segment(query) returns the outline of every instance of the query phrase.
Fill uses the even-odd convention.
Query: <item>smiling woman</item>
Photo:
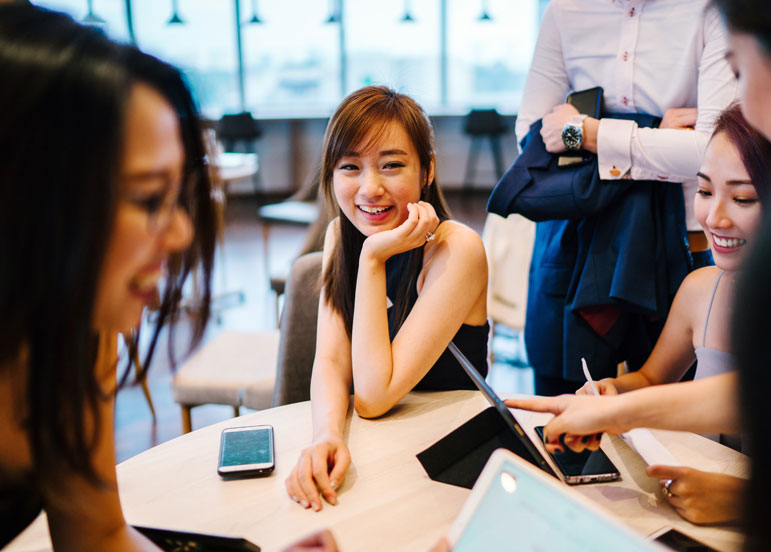
[[[123,517],[116,486],[113,423],[114,398],[117,385],[117,332],[136,329],[146,302],[162,287],[158,322],[145,363],[147,367],[161,328],[177,316],[182,287],[190,271],[199,267],[202,313],[193,330],[193,343],[200,339],[208,319],[209,286],[215,240],[213,210],[197,111],[178,70],[137,50],[111,42],[98,30],[79,25],[67,16],[26,5],[0,6],[0,100],[7,107],[0,112],[0,146],[5,155],[0,171],[0,313],[7,323],[0,337],[0,548],[45,508],[55,550],[146,550],[153,546],[128,526]]]
[[[303,452],[286,485],[291,498],[307,508],[321,509],[320,491],[327,503],[337,504],[337,491],[351,461],[342,433],[352,386],[355,408],[361,417],[375,417],[386,413],[412,389],[448,389],[475,388],[472,382],[446,348],[453,340],[483,375],[487,375],[486,260],[481,238],[470,229],[451,220],[436,178],[433,132],[426,114],[411,98],[385,87],[371,86],[356,91],[343,101],[329,122],[324,141],[321,176],[328,205],[336,207],[339,215],[328,227],[324,246],[323,279],[311,390],[314,432],[314,443]]]

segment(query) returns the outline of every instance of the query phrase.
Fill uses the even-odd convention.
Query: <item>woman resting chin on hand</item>
[[[452,390],[476,388],[446,347],[453,340],[484,376],[487,372],[486,259],[481,239],[474,231],[449,219],[448,210],[436,179],[433,132],[425,112],[410,98],[385,87],[368,86],[349,95],[338,108],[326,129],[322,162],[322,185],[329,203],[338,207],[339,216],[329,224],[324,245],[323,278],[311,388],[314,440],[303,452],[286,483],[289,496],[304,507],[321,510],[321,496],[333,506],[351,460],[343,432],[352,386],[355,409],[360,416],[370,418],[385,414],[412,389]]]

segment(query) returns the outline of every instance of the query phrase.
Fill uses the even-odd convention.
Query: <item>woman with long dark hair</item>
[[[320,493],[330,504],[336,504],[338,490],[351,461],[342,435],[352,387],[355,410],[363,417],[377,417],[387,412],[412,389],[451,389],[474,388],[472,382],[446,348],[452,340],[484,375],[487,371],[486,260],[481,238],[469,228],[451,220],[436,178],[433,132],[427,116],[413,99],[383,86],[369,86],[352,93],[340,105],[329,122],[324,139],[321,178],[328,204],[336,206],[339,215],[328,227],[324,246],[323,279],[311,390],[314,433],[313,444],[303,452],[286,485],[290,497],[307,508],[321,509]]]
[[[85,550],[134,550],[154,548],[123,520],[116,484],[113,425],[114,398],[117,386],[117,334],[137,328],[145,303],[162,287],[160,310],[145,366],[152,355],[161,327],[176,319],[185,277],[200,266],[201,312],[192,332],[193,344],[200,339],[207,321],[214,242],[214,218],[203,144],[194,104],[179,72],[163,62],[105,38],[101,31],[76,24],[67,16],[23,5],[0,7],[0,137],[0,196],[0,312],[5,322],[0,340],[0,544],[4,545],[45,508],[54,548]]]

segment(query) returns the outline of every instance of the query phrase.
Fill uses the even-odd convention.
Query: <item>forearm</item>
[[[390,395],[390,387],[393,377],[393,356],[388,326],[385,265],[384,261],[369,255],[365,248],[361,254],[357,280],[352,335],[352,368],[357,410],[363,416],[377,416],[392,406]]]
[[[331,435],[342,438],[345,425],[350,395],[350,379],[341,378],[327,367],[320,367],[317,371],[314,367],[314,372],[311,381],[311,401],[313,438],[316,439],[324,435]]]
[[[627,373],[615,378],[608,378],[608,381],[615,387],[619,394],[645,388],[651,386],[652,383],[641,370],[640,371],[630,372]]]
[[[630,392],[613,398],[614,402],[611,415],[624,431],[637,427],[643,427],[704,433],[737,433],[741,431],[738,407],[738,377],[735,372],[695,381],[655,386]]]

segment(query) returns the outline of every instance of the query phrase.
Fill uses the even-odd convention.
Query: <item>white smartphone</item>
[[[227,428],[222,431],[221,436],[218,467],[217,472],[221,477],[245,477],[266,476],[273,472],[275,467],[274,448],[274,436],[273,427],[269,425],[259,425]]]

